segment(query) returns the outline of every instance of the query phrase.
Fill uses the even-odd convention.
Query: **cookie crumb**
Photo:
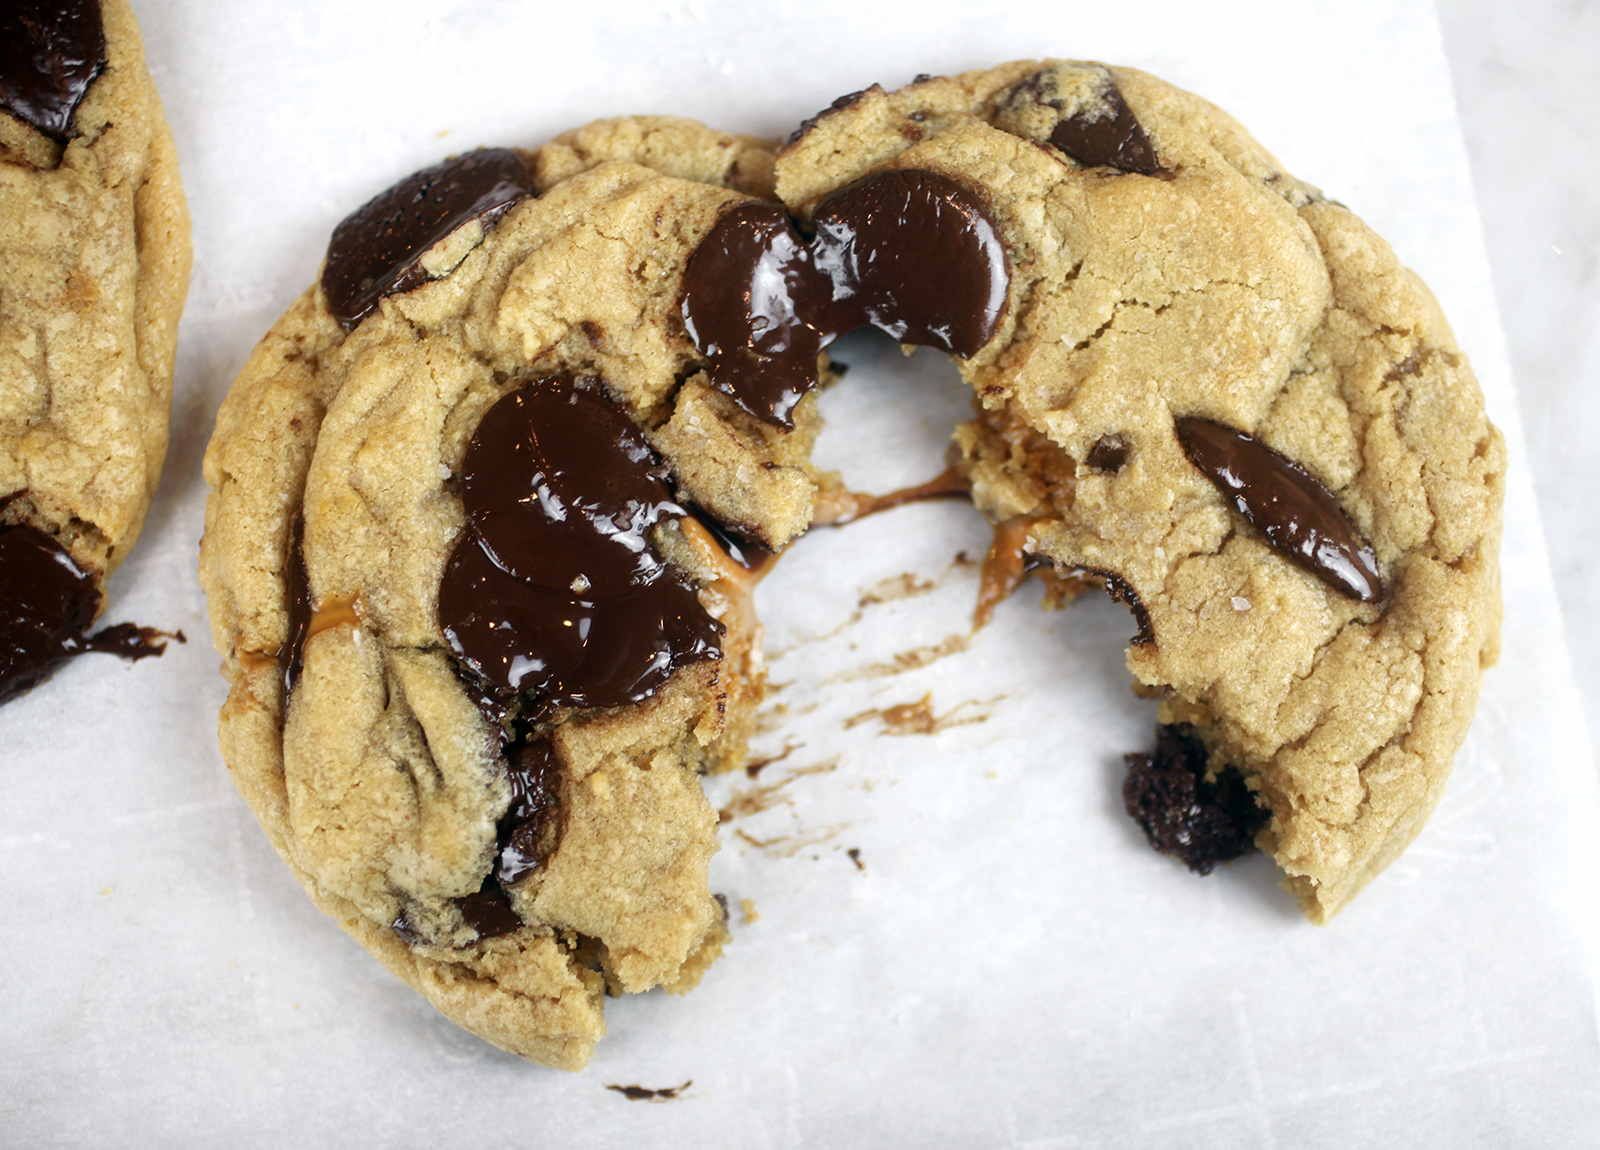
[[[676,1087],[652,1089],[634,1085],[605,1084],[605,1089],[622,1094],[628,1100],[658,1102],[676,1100],[682,1091],[692,1085],[692,1079]]]

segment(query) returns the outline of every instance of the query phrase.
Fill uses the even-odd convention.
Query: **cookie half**
[[[1127,663],[1139,682],[1164,694],[1162,721],[1179,729],[1162,746],[1198,740],[1202,754],[1157,756],[1204,789],[1234,771],[1256,800],[1228,821],[1273,855],[1309,918],[1325,922],[1407,846],[1436,804],[1474,711],[1482,669],[1496,659],[1500,613],[1498,558],[1506,454],[1469,367],[1431,293],[1352,212],[1286,173],[1234,120],[1204,101],[1136,70],[1048,60],[855,94],[807,124],[776,161],[777,189],[795,217],[824,226],[846,196],[862,202],[913,179],[947,182],[1000,237],[1008,285],[983,347],[957,360],[982,410],[956,433],[977,505],[1060,581],[1103,584],[1133,611],[1136,628]],[[1191,838],[1217,814],[1216,798],[1173,798],[1149,775],[1131,780],[1127,799],[1154,841]],[[914,228],[919,210],[898,189],[887,198]],[[969,292],[969,315],[993,310],[981,291]]]
[[[176,335],[190,270],[189,226],[172,140],[144,63],[142,43],[130,9],[120,0],[102,3],[12,4],[0,18],[0,329],[0,700],[42,681],[60,661],[93,645],[84,634],[104,605],[104,582],[133,545],[157,485],[166,448]]]
[[[450,1017],[506,1049],[557,1067],[581,1068],[602,1031],[604,994],[692,987],[725,940],[722,909],[706,886],[717,823],[698,776],[740,762],[760,687],[758,636],[728,523],[757,526],[767,546],[779,547],[810,523],[809,433],[768,429],[697,379],[699,358],[678,320],[682,265],[725,208],[770,185],[772,146],[662,117],[593,124],[531,153],[485,148],[406,178],[338,226],[322,276],[262,341],[224,402],[204,467],[212,488],[200,570],[231,689],[220,730],[232,776],[304,887],[358,940]]]

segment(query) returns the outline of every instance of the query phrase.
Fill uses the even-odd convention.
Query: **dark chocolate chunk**
[[[185,640],[181,632],[169,633],[128,623],[112,625],[91,635],[86,633],[99,607],[101,597],[93,576],[82,570],[54,538],[32,526],[0,527],[0,703],[43,682],[67,659],[90,652],[113,654],[132,661],[163,654],[167,639]]]
[[[837,334],[827,328],[832,296],[831,284],[813,265],[812,254],[780,205],[750,200],[726,212],[691,255],[685,269],[682,311],[686,329],[696,347],[710,358],[710,381],[758,418],[789,428],[793,406],[817,383],[818,353]]]
[[[549,740],[539,739],[515,751],[509,758],[508,773],[514,797],[498,824],[499,852],[494,877],[503,886],[508,886],[540,867],[553,851],[559,838],[560,764]]]
[[[58,665],[79,652],[85,633],[99,608],[100,594],[93,576],[82,570],[52,537],[30,526],[21,525],[0,529],[0,702],[10,698],[46,680]]]
[[[664,467],[627,417],[606,398],[599,384],[558,377],[537,380],[502,400],[487,412],[467,452],[474,478],[462,487],[469,522],[446,566],[439,590],[438,621],[457,657],[496,691],[532,695],[540,708],[618,706],[646,699],[681,665],[720,655],[721,626],[704,611],[694,585],[666,567],[647,530],[662,517],[686,514],[666,496]],[[494,541],[484,538],[483,523],[490,523]]]
[[[1333,493],[1296,463],[1251,436],[1209,420],[1193,417],[1176,420],[1177,436],[1187,456],[1282,555],[1347,596],[1363,602],[1374,602],[1385,594],[1375,550],[1346,515]]]
[[[1050,135],[1048,142],[1077,161],[1089,166],[1108,166],[1121,171],[1156,176],[1161,168],[1149,139],[1129,108],[1118,87],[1108,74],[1106,84],[1099,94],[1106,107],[1093,117],[1082,110],[1060,121]]]
[[[454,900],[467,924],[477,931],[481,938],[492,938],[511,933],[523,924],[511,907],[505,892],[492,874],[486,878],[479,892]]]
[[[928,172],[897,170],[872,175],[832,196],[817,208],[815,240],[806,246],[779,204],[744,203],[725,214],[692,254],[685,274],[682,307],[686,330],[697,348],[709,357],[711,381],[757,418],[791,428],[793,407],[817,382],[817,354],[838,336],[869,323],[904,343],[927,345],[961,356],[973,356],[996,332],[1008,298],[1009,270],[998,230],[971,190],[948,177]]]
[[[94,0],[9,0],[0,11],[0,107],[54,140],[64,143],[70,134],[73,116],[91,84],[105,70],[107,55],[99,3]]]
[[[957,181],[933,172],[894,170],[869,176],[823,201],[816,210],[816,264],[831,278],[833,298],[848,304],[860,317],[901,342],[928,346],[970,358],[991,339],[998,327],[1007,301],[1009,274],[1005,250],[997,228],[972,191]]]
[[[1229,770],[1220,773],[1213,782],[1206,779],[1209,756],[1204,745],[1188,724],[1158,726],[1156,750],[1148,754],[1128,754],[1125,758],[1128,774],[1122,789],[1126,812],[1140,824],[1153,849],[1181,860],[1195,873],[1208,874],[1217,863],[1232,860],[1253,849],[1254,837],[1269,816],[1237,772]]]
[[[303,656],[312,614],[309,581],[303,553],[303,516],[297,516],[292,524],[286,548],[284,573],[287,621],[285,641],[278,655],[283,671],[284,700],[292,691],[303,667]]]
[[[127,623],[121,623],[106,627],[81,641],[81,651],[116,655],[131,662],[164,654],[169,641],[187,642],[183,631],[165,632],[155,628]]]
[[[1119,435],[1107,435],[1099,438],[1092,446],[1086,460],[1087,465],[1095,471],[1114,473],[1119,472],[1126,462],[1130,452],[1129,444]]]
[[[649,532],[661,519],[686,514],[673,500],[666,469],[635,424],[591,382],[561,377],[538,380],[503,397],[482,419],[466,453],[461,470],[463,500],[481,545],[506,573],[541,588],[590,599],[627,594],[654,581],[663,571],[663,561],[649,543]]]
[[[1099,77],[1092,96],[1062,93],[1056,68],[1046,69],[1028,77],[998,101],[996,126],[1039,143],[1047,143],[1080,164],[1151,176],[1163,174],[1152,143],[1127,104],[1110,70],[1100,65],[1074,65],[1074,70],[1086,71]],[[1046,137],[1037,137],[1041,127],[1024,115],[1020,124],[1012,119],[1016,112],[1031,106],[1046,107],[1060,114]]]
[[[490,225],[518,201],[532,194],[532,181],[524,160],[512,149],[486,148],[467,153],[406,177],[345,218],[333,231],[321,283],[330,312],[347,331],[353,329],[385,296],[412,290],[430,278],[420,262],[426,252],[457,228],[476,218]]]

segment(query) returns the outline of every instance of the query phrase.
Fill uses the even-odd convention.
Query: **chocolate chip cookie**
[[[280,852],[321,907],[443,1011],[495,1043],[554,1066],[581,1067],[602,1028],[602,994],[692,986],[725,942],[724,916],[705,883],[716,827],[697,775],[739,764],[761,685],[759,630],[747,595],[754,572],[807,529],[830,482],[809,462],[830,342],[860,325],[950,354],[975,391],[978,416],[955,432],[972,500],[997,524],[997,566],[1036,570],[1062,592],[1102,585],[1133,613],[1132,672],[1165,700],[1155,752],[1134,756],[1125,799],[1156,845],[1202,871],[1256,843],[1274,854],[1309,917],[1326,920],[1404,847],[1437,801],[1495,644],[1502,443],[1432,297],[1354,215],[1288,175],[1224,113],[1141,72],[1059,61],[1023,63],[843,97],[778,149],[668,118],[604,120],[531,152],[484,148],[402,179],[336,227],[322,274],[260,344],[223,406],[205,467],[211,494],[201,569],[231,689],[220,730],[230,770]]]
[[[139,31],[125,2],[28,3],[10,4],[0,19],[0,701],[36,684],[64,659],[89,648],[134,652],[132,633],[85,635],[104,603],[104,580],[133,546],[157,484],[166,447],[176,333],[190,269],[188,222],[172,141],[144,63]]]

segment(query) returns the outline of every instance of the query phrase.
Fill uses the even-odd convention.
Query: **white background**
[[[1572,638],[1591,700],[1600,688],[1600,630],[1584,606],[1596,559],[1596,297],[1596,146],[1584,124],[1595,101],[1596,6],[1551,6],[1502,18],[1486,0],[1429,3],[893,4],[514,4],[480,0],[325,4],[145,0],[136,6],[177,140],[195,223],[196,272],[184,321],[168,471],[139,548],[113,581],[109,618],[185,630],[191,642],[133,667],[91,656],[1,712],[0,1145],[36,1146],[555,1144],[789,1146],[1580,1146],[1600,1128],[1600,1054],[1595,1021],[1597,786],[1566,644]],[[779,135],[844,91],[1048,53],[1102,59],[1149,69],[1230,109],[1293,171],[1366,216],[1438,292],[1513,449],[1505,557],[1506,647],[1441,810],[1411,852],[1326,930],[1304,925],[1260,857],[1200,880],[1149,852],[1119,809],[1120,753],[1146,744],[1153,713],[1124,690],[1127,615],[1102,599],[1043,616],[1021,595],[967,651],[896,676],[873,667],[961,630],[975,584],[956,552],[980,553],[988,532],[960,505],[917,506],[805,540],[763,589],[776,702],[761,784],[788,782],[769,811],[730,822],[713,883],[758,911],[694,995],[614,1001],[593,1067],[576,1077],[520,1063],[448,1025],[310,907],[227,782],[213,734],[223,691],[193,570],[205,496],[198,465],[222,395],[259,336],[313,275],[332,224],[395,177],[479,143],[532,144],[593,117],[639,111],[687,114],[732,130]],[[840,352],[856,369],[828,399],[823,461],[876,490],[929,476],[965,400],[943,364],[853,339]],[[936,714],[973,720],[932,736],[891,737],[862,713],[927,696]],[[675,1103],[630,1102],[604,1085],[672,1086],[694,1080]],[[1569,622],[1563,627],[1531,479],[1540,483]],[[859,606],[906,573],[932,585],[924,594]]]

